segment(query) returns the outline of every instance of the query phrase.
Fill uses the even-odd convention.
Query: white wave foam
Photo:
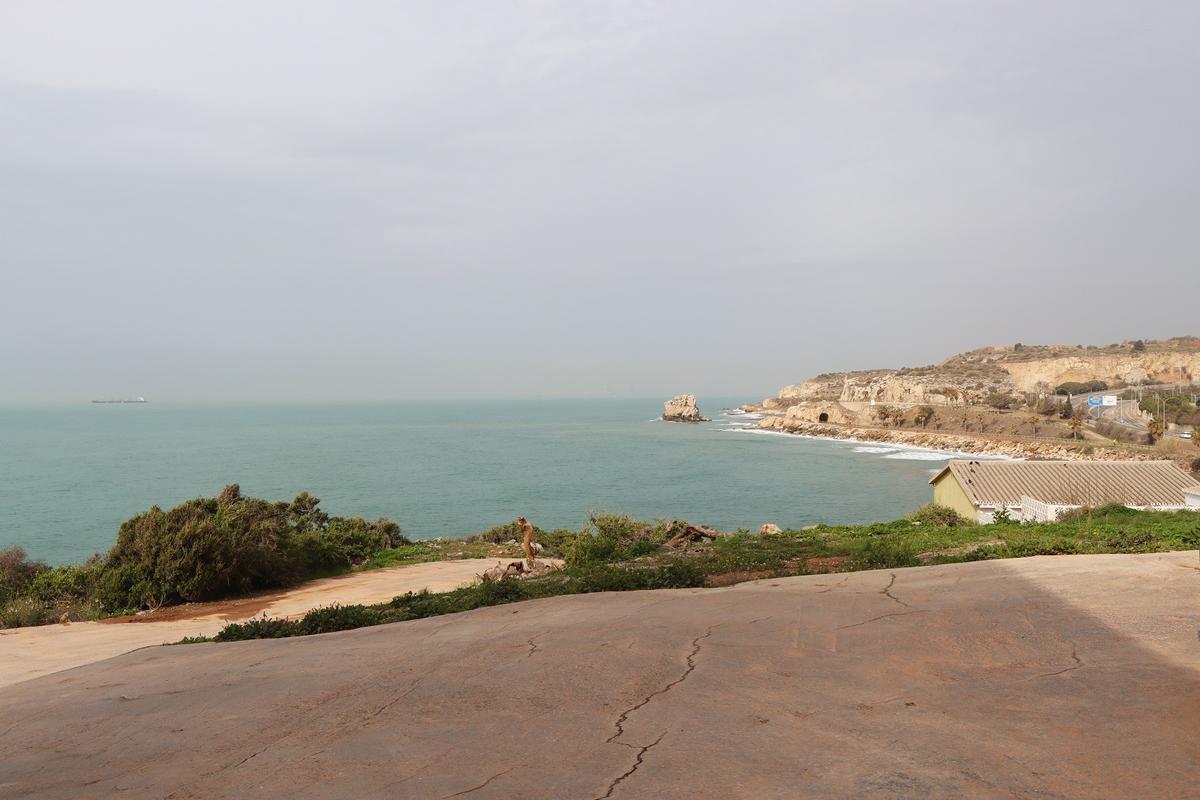
[[[864,446],[856,446],[852,448],[852,452],[865,453],[880,454],[895,453],[898,448],[892,447]]]
[[[967,454],[958,454],[928,451],[897,451],[884,456],[882,458],[902,460],[920,460],[935,461],[948,460],[957,456]]]
[[[790,438],[816,438],[814,437],[799,437],[793,434],[779,431],[760,429],[756,427],[750,427],[742,428],[730,427],[728,428],[719,428],[723,432],[731,432],[783,437]]]
[[[942,460],[968,458],[980,460],[1020,460],[1010,456],[1000,454],[945,450],[932,450],[921,446],[894,443],[882,448],[877,441],[849,438],[827,437],[805,434],[797,434],[773,430],[756,428],[726,428],[718,429],[727,432],[745,433],[822,441],[837,445],[864,445],[878,448],[880,456],[884,458],[922,460]]]

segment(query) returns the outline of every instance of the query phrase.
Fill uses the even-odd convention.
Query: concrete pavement
[[[726,588],[560,597],[336,634],[284,640],[151,648],[0,689],[0,796],[7,798],[436,798],[655,798],[1104,798],[1200,798],[1200,561],[1195,553],[1061,556],[757,581]]]

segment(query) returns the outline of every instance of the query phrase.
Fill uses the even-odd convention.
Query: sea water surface
[[[949,455],[890,446],[809,439],[754,430],[754,419],[720,414],[745,398],[699,398],[712,423],[682,424],[658,422],[662,400],[451,401],[360,404],[183,405],[164,403],[0,408],[0,547],[19,543],[34,557],[54,563],[80,561],[113,545],[120,522],[156,504],[165,508],[189,498],[214,495],[227,483],[239,483],[245,495],[287,500],[304,489],[318,497],[329,514],[394,518],[410,538],[460,537],[524,515],[540,526],[578,528],[593,509],[625,512],[641,518],[682,518],[728,530],[773,522],[791,528],[814,523],[855,523],[899,518],[930,499],[929,477]]]

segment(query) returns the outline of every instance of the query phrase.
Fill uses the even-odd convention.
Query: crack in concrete
[[[813,593],[826,593],[838,588],[844,587],[847,583],[849,579],[849,573],[841,581],[826,588],[819,590]]]
[[[716,626],[710,626],[705,633],[692,641],[692,650],[686,658],[686,668],[681,676],[663,687],[648,695],[636,704],[622,713],[615,723],[617,732],[607,739],[604,743],[612,743],[624,734],[624,724],[632,713],[647,705],[652,699],[667,692],[684,681],[695,669],[695,658],[701,647],[700,642],[710,636]]]
[[[222,769],[221,771],[224,771],[234,769],[246,763],[259,755],[271,746],[275,742],[272,742],[259,750],[242,759],[236,763]]]
[[[536,636],[528,639],[527,644],[529,645],[530,649],[527,654],[527,658],[531,657],[537,652],[539,652],[540,648],[535,642]]]
[[[516,767],[514,766],[490,777],[482,783],[477,786],[449,795],[444,796],[443,800],[448,800],[448,798],[459,797],[479,790],[484,788],[496,779],[512,772]]]
[[[1077,653],[1077,646],[1075,642],[1071,642],[1071,657],[1074,663],[1073,665],[1057,671],[1043,674],[1036,677],[1049,677],[1058,675],[1081,668],[1083,664]]]
[[[372,719],[408,696],[418,688],[426,676],[424,675],[416,679],[410,687],[391,700],[367,715],[366,719]]]
[[[636,773],[642,765],[647,752],[661,742],[665,737],[667,732],[665,730],[657,739],[648,745],[636,748],[638,751],[633,764],[626,772],[619,776],[609,784],[606,793],[594,799],[596,800],[608,800],[613,794],[619,784]],[[617,742],[617,744],[633,748],[635,746]]]
[[[905,612],[899,612],[877,616],[867,620],[849,625],[839,626],[838,630],[853,628],[861,626],[880,620],[888,618],[904,616],[921,613],[926,613],[926,610],[917,609]]]
[[[389,783],[382,787],[381,791],[385,791],[409,781],[425,772],[431,766],[446,756],[451,751],[448,749],[436,755],[418,768],[404,777],[396,781]]]
[[[912,608],[909,604],[901,600],[891,593],[891,590],[896,581],[896,574],[891,572],[889,584],[879,592],[897,603],[906,608]]]

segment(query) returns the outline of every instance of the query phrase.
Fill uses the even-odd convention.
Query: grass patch
[[[228,625],[210,640],[221,642],[266,638],[282,638],[332,632],[389,623],[419,619],[521,601],[555,596],[596,592],[695,587],[703,585],[704,575],[693,565],[681,562],[661,566],[629,567],[606,565],[569,569],[533,579],[483,580],[480,584],[440,593],[408,593],[387,603],[374,605],[338,605],[312,610],[299,620],[260,618]],[[195,643],[209,640],[202,637],[192,637],[180,643]]]
[[[678,551],[661,547],[673,526],[667,522],[643,523],[618,515],[594,515],[588,528],[563,540],[568,563],[564,569],[538,578],[493,580],[443,593],[410,593],[383,604],[368,606],[338,606],[315,610],[297,621],[262,619],[228,625],[213,639],[221,641],[298,636],[423,618],[532,599],[582,593],[725,585],[747,579],[949,563],[1040,555],[1157,552],[1200,548],[1200,514],[1138,511],[1116,506],[1081,510],[1054,524],[1003,523],[990,525],[965,524],[935,509],[919,512],[911,519],[857,526],[825,526],[764,536],[745,531]],[[424,558],[425,552],[411,551],[411,558]]]

